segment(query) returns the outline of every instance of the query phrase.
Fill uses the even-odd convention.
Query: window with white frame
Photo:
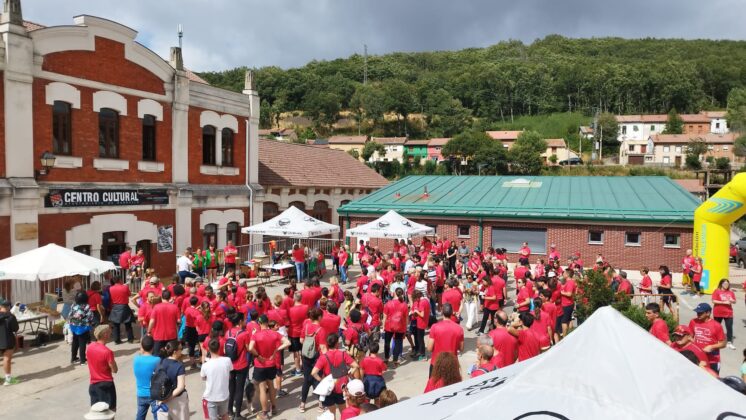
[[[603,244],[604,242],[604,232],[600,230],[589,230],[588,235],[588,243],[591,244]]]
[[[723,147],[723,151],[727,151],[729,150],[729,146],[728,145],[724,145]]]
[[[514,229],[506,228],[492,228],[492,246],[495,248],[504,248],[511,253],[517,253],[522,246],[522,242],[527,242],[533,253],[538,254],[546,254],[547,245],[546,240],[547,233],[546,229],[526,229],[518,228]]]
[[[675,148],[675,152],[680,154],[682,151],[682,147],[680,146],[676,146]]]
[[[663,163],[666,164],[670,163],[670,157],[666,156],[664,157],[663,158]]]
[[[469,238],[470,236],[470,226],[468,225],[458,225],[457,228],[457,234],[459,238]]]
[[[680,234],[668,233],[664,233],[664,248],[680,248]]]
[[[663,146],[663,152],[665,153],[670,152],[670,146]]]
[[[641,244],[641,233],[639,232],[626,232],[625,235],[625,245],[628,246],[640,246]]]

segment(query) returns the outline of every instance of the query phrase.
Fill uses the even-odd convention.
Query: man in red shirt
[[[123,270],[125,273],[129,271],[130,265],[130,261],[132,257],[131,252],[132,248],[130,246],[126,246],[124,253],[123,251],[119,256],[119,265]]]
[[[302,282],[305,277],[305,272],[304,274],[305,266],[305,261],[306,257],[305,252],[305,247],[301,244],[294,244],[292,251],[292,258],[295,265],[296,271],[297,281]]]
[[[249,360],[250,342],[253,338],[251,332],[245,330],[245,319],[242,313],[236,312],[231,315],[229,319],[234,326],[226,332],[225,338],[227,343],[230,338],[235,339],[235,349],[236,359],[231,361],[233,365],[229,377],[229,411],[235,412],[235,417],[239,416],[242,410],[242,405],[244,397],[244,389],[248,375],[249,369]],[[258,318],[264,317],[266,325],[266,316],[263,315]],[[223,347],[229,347],[225,343]]]
[[[153,353],[157,355],[160,349],[165,346],[168,341],[176,340],[178,336],[178,325],[180,321],[180,310],[170,301],[171,293],[167,290],[162,291],[162,302],[154,306],[150,314],[150,319],[148,329],[148,335],[152,335],[154,342]]]
[[[453,312],[456,317],[460,319],[460,315],[461,313],[463,296],[461,292],[458,288],[458,281],[454,278],[450,278],[446,283],[446,289],[442,295],[442,304],[449,303],[453,309]]]
[[[317,300],[317,294],[313,286],[313,281],[309,279],[304,283],[304,288],[300,291],[301,295],[301,303],[308,306],[308,307],[312,307],[316,306]]]
[[[527,242],[523,242],[522,246],[519,251],[519,263],[522,265],[528,265],[530,260],[531,253],[531,249],[528,247],[528,243]]]
[[[694,344],[691,329],[685,325],[680,325],[674,330],[673,337],[673,341],[670,345],[673,349],[679,352],[690,351],[698,358],[700,367],[708,367],[708,357],[698,346]]]
[[[262,412],[267,413],[270,408],[267,403],[270,402],[272,407],[276,407],[276,391],[274,387],[274,380],[277,375],[282,375],[282,372],[278,372],[276,366],[281,351],[290,346],[290,342],[276,331],[272,330],[268,325],[268,319],[266,315],[260,315],[258,321],[261,329],[252,335],[249,347],[250,352],[255,356],[254,363],[253,381],[259,386],[259,394]],[[236,406],[236,414],[241,413]],[[244,390],[241,386],[238,390]],[[248,373],[248,364],[246,370]]]
[[[223,257],[224,265],[224,275],[230,272],[236,272],[236,260],[238,253],[238,251],[231,240],[229,240],[223,250],[224,258]]]
[[[339,330],[341,322],[341,317],[338,316],[338,307],[336,302],[329,300],[326,306],[326,311],[323,311],[322,320],[321,318],[320,325],[325,331],[327,335],[333,333],[339,333]]]
[[[293,373],[296,375],[302,375],[301,366],[300,352],[302,348],[301,342],[303,321],[308,318],[309,306],[302,303],[302,297],[301,292],[294,292],[294,305],[288,309],[288,317],[289,321],[288,336],[291,344],[288,351],[292,352],[294,358],[295,370]]]
[[[657,338],[668,345],[671,345],[668,327],[665,321],[660,316],[660,305],[657,303],[648,303],[645,308],[646,317],[651,323],[650,333]]]
[[[495,323],[495,328],[488,333],[492,339],[494,348],[497,353],[495,356],[495,364],[498,369],[512,364],[516,361],[518,343],[516,338],[508,332],[507,328],[508,322],[508,316],[504,311],[500,310],[494,315]]]
[[[708,303],[702,302],[697,305],[694,310],[698,317],[690,321],[689,326],[694,336],[694,343],[708,355],[708,361],[711,369],[719,373],[720,363],[720,350],[726,346],[725,334],[721,324],[711,318],[712,307]]]
[[[633,288],[631,282],[627,278],[627,273],[621,270],[619,274],[621,279],[617,289],[617,293],[622,293],[629,296],[633,293]]]
[[[489,372],[495,370],[496,368],[492,362],[494,355],[494,349],[489,346],[477,346],[477,363],[474,369],[471,373],[471,378],[477,377]]]
[[[130,292],[128,285],[122,284],[120,280],[116,278],[112,280],[112,285],[109,289],[111,299],[112,309],[109,317],[109,321],[112,325],[113,337],[116,344],[121,344],[120,335],[120,328],[123,323],[127,333],[128,343],[134,342],[134,336],[132,327],[132,323],[134,317],[129,306]]]
[[[430,329],[427,350],[431,352],[430,365],[430,375],[432,372],[432,368],[439,354],[443,352],[451,353],[458,357],[458,353],[463,353],[464,343],[464,330],[450,319],[453,314],[453,307],[446,302],[443,306],[443,320],[433,325]]]
[[[116,411],[117,402],[116,395],[116,391],[113,380],[113,373],[117,373],[118,369],[114,356],[113,351],[105,346],[110,337],[111,328],[107,325],[98,325],[94,331],[94,336],[96,341],[88,345],[86,351],[86,358],[90,374],[89,389],[89,393],[91,405],[99,402],[103,402],[107,403],[112,411]]]
[[[518,344],[518,348],[517,353],[519,362],[529,359],[538,355],[541,351],[540,342],[530,328],[534,321],[534,317],[531,313],[525,312],[516,317],[514,312],[514,320],[508,328],[508,332],[512,335],[517,338]]]
[[[371,317],[370,327],[372,331],[376,331],[380,328],[383,311],[383,304],[380,298],[381,291],[381,287],[378,283],[371,285],[371,291],[363,296],[361,300],[362,308],[366,310]]]
[[[561,301],[562,313],[561,324],[562,332],[561,337],[563,337],[567,334],[572,318],[575,303],[574,298],[577,288],[576,282],[572,279],[574,274],[572,270],[568,269],[563,273],[561,283],[562,284],[560,293],[561,295]]]

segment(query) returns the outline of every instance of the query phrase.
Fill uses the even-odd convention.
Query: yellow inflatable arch
[[[730,225],[746,213],[746,173],[739,173],[714,195],[696,209],[694,215],[693,253],[703,259],[703,270],[701,282],[702,289],[710,295],[717,287],[720,280],[729,276]]]

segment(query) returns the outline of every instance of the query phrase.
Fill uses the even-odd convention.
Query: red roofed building
[[[434,138],[429,140],[427,147],[428,155],[428,159],[433,160],[440,162],[444,161],[446,158],[442,154],[442,149],[452,138]]]

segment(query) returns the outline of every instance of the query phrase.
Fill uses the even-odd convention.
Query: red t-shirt
[[[706,354],[696,345],[690,342],[683,346],[681,346],[675,342],[672,342],[670,346],[675,350],[679,352],[684,352],[682,351],[688,350],[692,352],[696,355],[700,362],[708,363],[708,358]]]
[[[514,275],[515,279],[525,279],[525,273],[528,272],[528,268],[527,268],[523,266],[520,266],[514,269]]]
[[[310,307],[314,307],[317,301],[316,298],[316,291],[312,288],[305,288],[300,291],[301,295],[301,303]]]
[[[495,370],[495,366],[491,363],[493,362],[487,362],[489,363],[482,364],[477,367],[479,368],[474,369],[471,374],[471,378],[474,378],[482,375],[488,372]]]
[[[452,289],[445,290],[442,295],[442,303],[450,303],[454,312],[454,314],[459,315],[461,307],[461,303],[463,299],[463,297],[460,290],[456,288],[450,288]]]
[[[520,290],[517,295],[516,300],[516,305],[521,305],[517,307],[519,312],[525,312],[530,310],[530,303],[524,305],[525,301],[530,298],[530,291],[528,286],[523,286]]]
[[[201,312],[197,308],[189,306],[185,309],[184,313],[185,317],[185,323],[186,327],[192,327],[196,328],[197,324],[199,318],[203,318]]]
[[[129,305],[130,291],[128,286],[120,283],[112,285],[109,290],[112,304],[115,305],[121,304],[124,305]]]
[[[364,375],[369,375],[382,376],[384,371],[386,371],[387,367],[384,361],[375,355],[371,355],[366,357],[361,361],[360,366],[362,369]]]
[[[328,334],[325,331],[320,325],[314,324],[308,319],[304,324],[302,328],[302,338],[307,339],[311,339],[312,335],[315,343],[316,351],[320,352],[320,345],[326,345],[326,338]]]
[[[649,275],[645,275],[641,280],[639,287],[640,287],[640,293],[643,294],[648,294],[652,293],[652,280]]]
[[[359,416],[361,413],[361,409],[358,407],[352,406],[348,406],[342,410],[340,420],[346,420]]]
[[[353,345],[359,343],[359,332],[365,332],[369,334],[370,330],[368,326],[362,322],[358,323],[352,323],[348,318],[346,321],[346,328],[343,333],[346,344]]]
[[[140,323],[143,327],[147,328],[150,320],[150,314],[152,310],[152,305],[146,302],[141,305],[138,309],[137,316],[139,320],[140,318]]]
[[[515,362],[517,354],[518,340],[513,336],[504,328],[497,328],[490,331],[489,336],[492,338],[494,347],[497,352],[496,367],[501,368],[511,365]]]
[[[93,342],[86,347],[86,357],[90,375],[90,384],[109,381],[109,382],[113,382],[113,378],[111,369],[109,365],[114,361],[114,355],[113,351],[104,345],[98,342]]]
[[[119,266],[123,269],[129,269],[130,265],[130,261],[132,257],[130,252],[124,252],[119,255]]]
[[[427,329],[429,321],[430,311],[430,304],[428,299],[423,297],[416,304],[416,310],[423,312],[423,316],[416,316],[416,327],[423,330]]]
[[[722,325],[716,321],[712,319],[702,322],[696,319],[692,319],[689,324],[689,327],[692,331],[694,335],[694,341],[697,346],[704,350],[704,346],[712,345],[725,340],[725,335]],[[720,359],[720,354],[719,349],[712,352],[708,353],[709,363],[719,363]]]
[[[548,327],[550,319],[544,316],[543,312],[541,318],[542,319],[535,319],[533,323],[529,329],[532,331],[538,340],[541,348],[545,348],[551,346],[551,343],[547,327]]]
[[[225,336],[222,336],[217,338],[219,342],[219,348],[218,352],[219,356],[224,356],[224,347],[226,339]],[[202,345],[203,350],[208,354],[209,354],[209,343],[211,339],[208,335],[203,342]]]
[[[284,310],[279,308],[275,308],[270,310],[266,313],[268,320],[274,320],[278,326],[287,326],[288,324],[287,314],[289,314]]]
[[[717,304],[713,304],[712,316],[718,318],[733,318],[733,311],[732,304],[723,304],[719,303]],[[727,300],[735,301],[736,299],[734,292],[731,290],[727,290],[717,289],[713,292],[711,297],[713,301],[717,300],[722,301],[729,301]]]
[[[326,311],[324,311],[321,319],[319,323],[326,333],[328,335],[334,333],[338,333],[341,322],[341,318],[337,315],[332,314]]]
[[[236,341],[238,353],[238,358],[233,363],[233,370],[240,370],[248,367],[247,349],[250,342],[253,338],[251,333],[240,329],[239,327],[234,327],[227,331],[225,337],[226,341],[229,337],[234,337]]]
[[[575,293],[577,288],[575,281],[572,279],[567,279],[564,285],[562,285],[562,292],[570,292]],[[561,298],[561,307],[565,307],[574,305],[574,301],[573,297],[569,297],[562,295]]]
[[[671,288],[672,283],[671,276],[669,275],[663,275],[660,282],[660,287],[667,288]]]
[[[429,364],[433,365],[439,354],[443,352],[451,353],[457,356],[464,339],[464,332],[462,327],[450,320],[446,319],[433,325],[430,330],[429,336],[433,341],[433,349]]]
[[[225,263],[234,264],[236,261],[237,252],[237,248],[234,246],[225,246],[223,252],[224,250],[224,261]]]
[[[276,331],[269,329],[263,329],[253,334],[251,341],[254,342],[254,349],[264,360],[260,360],[258,356],[254,360],[255,367],[262,368],[267,368],[276,366],[277,358],[279,358],[277,350],[280,346],[282,342],[282,336]]]
[[[433,378],[429,378],[427,382],[426,387],[424,391],[424,393],[426,393],[440,388],[443,387],[443,380],[441,379],[434,381]]]
[[[518,361],[523,361],[536,356],[541,353],[541,347],[537,338],[531,330],[521,329],[518,336]]]
[[[670,340],[669,335],[669,331],[666,323],[662,318],[657,318],[652,324],[649,332],[654,336],[666,344]]]
[[[319,356],[315,366],[320,372],[324,372],[322,376],[330,375],[331,371],[331,366],[338,366],[344,362],[349,368],[354,361],[348,352],[335,349],[330,349],[327,353]],[[342,387],[347,381],[343,381],[337,380],[333,392],[342,394]]]
[[[300,305],[293,306],[288,310],[289,320],[289,325],[288,336],[290,337],[297,338],[301,337],[301,332],[304,321],[308,318],[308,306],[303,304]]]
[[[368,293],[361,298],[362,307],[367,310],[370,315],[372,319],[371,324],[372,327],[379,326],[381,323],[381,316],[383,313],[383,304],[381,299],[374,295],[370,293]]]
[[[88,298],[89,298],[88,303],[91,309],[95,312],[97,312],[97,309],[98,305],[103,305],[102,297],[100,293],[96,292],[97,291],[87,290]]]
[[[304,248],[299,247],[298,249],[294,249],[292,252],[292,257],[294,262],[300,263],[305,262],[305,253]]]
[[[550,325],[553,329],[556,324],[557,314],[557,306],[553,303],[548,301],[543,303],[541,308],[542,314],[542,318],[546,317],[549,327]]]
[[[150,314],[150,319],[155,322],[152,331],[153,340],[160,341],[172,340],[177,338],[177,326],[180,316],[179,310],[174,304],[166,302],[155,305],[155,306]]]
[[[632,285],[630,281],[626,279],[623,279],[620,283],[618,287],[617,291],[626,294],[631,294],[632,290]]]
[[[204,317],[201,313],[196,318],[195,326],[197,330],[198,335],[204,335],[209,334],[211,328],[214,321],[215,321],[215,317],[211,315],[207,320]]]
[[[356,284],[358,291],[358,295],[362,296],[367,289],[365,291],[363,290],[364,286],[369,283],[368,282],[369,278],[365,275],[361,275],[358,279],[356,283]]]

